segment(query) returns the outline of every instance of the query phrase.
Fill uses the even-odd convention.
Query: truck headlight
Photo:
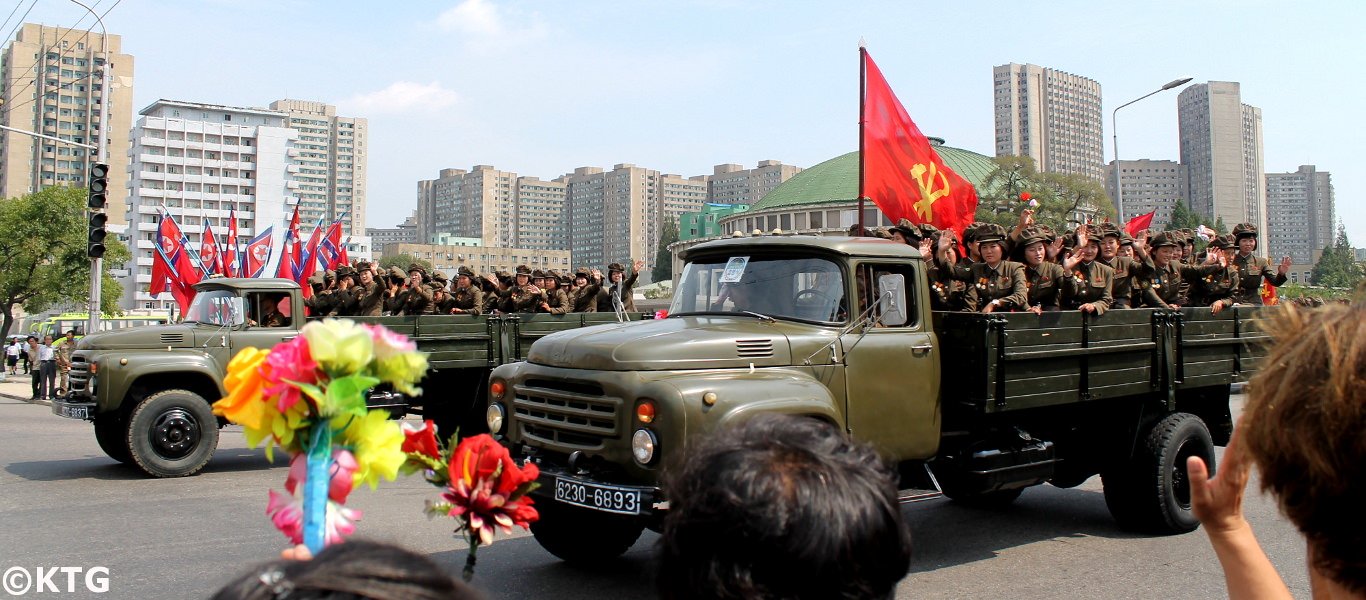
[[[505,417],[505,411],[501,403],[491,403],[486,410],[486,423],[491,434],[497,434],[501,433]]]
[[[634,459],[642,465],[648,465],[653,460],[657,446],[657,438],[650,430],[644,429],[637,429],[632,437],[632,451]]]

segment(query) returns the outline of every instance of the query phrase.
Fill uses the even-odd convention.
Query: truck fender
[[[784,414],[817,418],[828,422],[843,429],[845,425],[844,418],[837,401],[825,385],[804,373],[782,370],[768,370],[749,374],[729,377],[717,391],[720,398],[716,405],[704,411],[704,420],[714,425],[705,429],[718,428],[741,422],[759,414]],[[727,398],[739,399],[736,403],[726,402]]]
[[[112,412],[127,409],[123,404],[135,384],[143,388],[165,389],[185,388],[200,394],[211,402],[226,395],[222,385],[222,376],[216,362],[208,355],[184,352],[169,353],[164,351],[146,352],[135,352],[129,353],[119,353],[116,365],[101,365],[96,393],[100,405],[98,412]],[[103,362],[113,357],[98,357]]]

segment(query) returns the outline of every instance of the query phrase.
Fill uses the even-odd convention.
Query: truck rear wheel
[[[1208,464],[1212,475],[1215,468],[1214,447],[1210,433],[1201,418],[1188,413],[1174,413],[1162,419],[1149,430],[1132,460],[1102,475],[1107,506],[1119,525],[1126,529],[1161,534],[1178,534],[1193,531],[1199,524],[1191,510],[1189,479],[1186,472],[1186,459],[1196,455]]]
[[[128,464],[132,463],[131,453],[128,444],[128,433],[126,421],[114,415],[110,414],[96,417],[94,424],[97,441],[102,450],[111,458],[121,463]]]
[[[127,443],[135,465],[148,474],[157,477],[181,477],[195,474],[205,466],[212,456],[218,442],[218,424],[209,403],[199,395],[186,390],[174,389],[155,393],[142,400],[133,410],[128,418]]]
[[[535,503],[541,518],[531,525],[531,530],[537,542],[547,551],[568,563],[582,565],[592,565],[621,556],[632,546],[642,533],[644,526],[639,520],[566,505],[553,501],[546,500]]]

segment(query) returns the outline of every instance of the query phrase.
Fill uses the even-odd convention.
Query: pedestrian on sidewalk
[[[26,342],[22,344],[21,351],[21,359],[23,360],[24,370],[24,374],[31,374],[32,368],[36,363],[30,355],[29,349],[29,344]]]
[[[36,366],[40,364],[40,346],[36,337],[32,335],[27,337],[27,343],[24,354],[26,373],[31,375],[32,387],[32,400],[39,400],[39,389],[41,381],[40,369]]]
[[[6,345],[6,357],[8,368],[9,375],[17,375],[17,366],[20,355],[23,351],[23,346],[18,338],[14,338],[11,343]]]
[[[69,393],[69,375],[72,365],[72,357],[76,347],[75,335],[77,330],[73,329],[68,331],[55,348],[56,361],[59,372],[59,381],[57,387],[57,395],[63,396]]]
[[[42,399],[50,400],[56,397],[55,383],[57,370],[55,357],[56,351],[53,344],[52,335],[44,336],[44,341],[38,350],[40,380],[39,391]]]

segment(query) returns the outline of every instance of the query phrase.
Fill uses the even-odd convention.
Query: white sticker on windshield
[[[723,273],[720,279],[720,283],[736,283],[740,282],[748,263],[749,257],[732,257],[728,260]]]

